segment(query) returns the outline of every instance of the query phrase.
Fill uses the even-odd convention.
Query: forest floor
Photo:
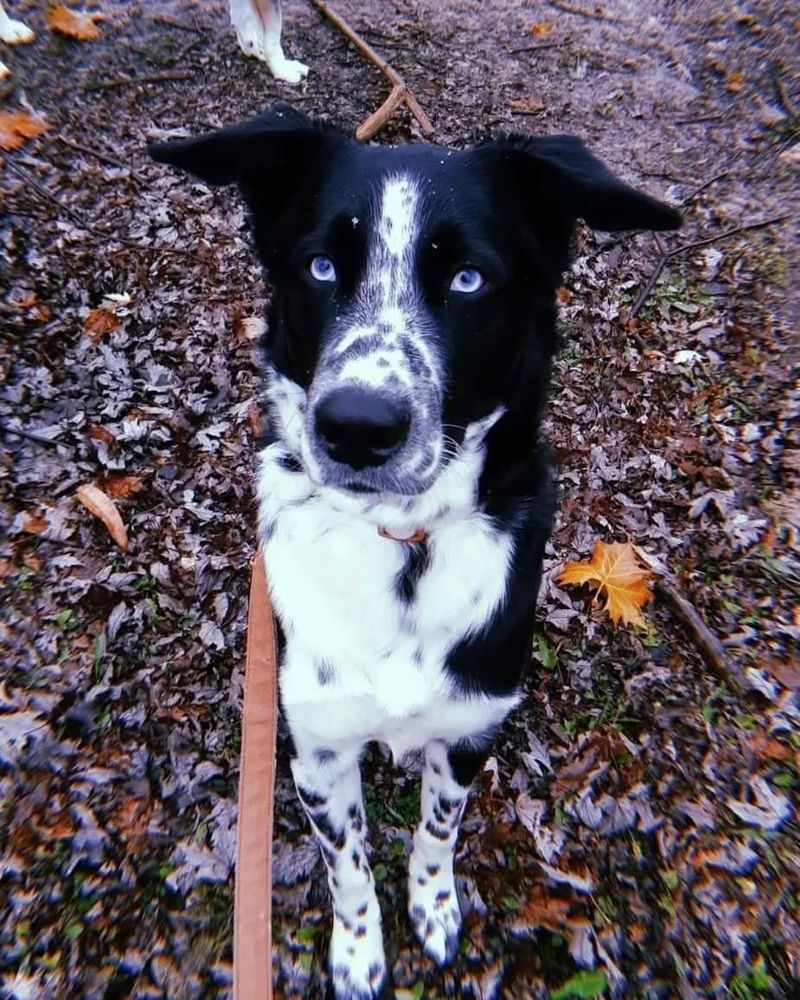
[[[576,260],[560,292],[563,342],[546,426],[559,464],[560,514],[551,544],[525,701],[506,726],[466,815],[457,861],[466,922],[461,951],[450,969],[438,971],[422,955],[406,919],[404,868],[417,807],[417,777],[397,772],[378,748],[364,765],[370,836],[397,998],[728,997],[800,997],[799,727],[800,535],[797,362],[798,21],[789,4],[604,0],[603,4],[536,0],[336,0],[338,9],[406,76],[444,143],[462,145],[493,130],[578,133],[626,180],[681,206],[687,221],[678,234],[613,237],[579,230]],[[147,142],[229,123],[281,98],[352,128],[383,100],[386,83],[311,6],[298,0],[284,4],[285,47],[312,67],[303,88],[282,85],[238,50],[223,0],[103,0],[99,40],[73,43],[46,30],[43,3],[12,0],[10,7],[38,33],[32,45],[1,49],[13,75],[0,83],[0,111],[34,110],[53,128],[0,158],[1,625],[0,706],[0,996],[12,998],[201,998],[230,996],[232,885],[246,597],[255,523],[252,481],[259,389],[255,342],[268,293],[247,243],[242,207],[232,192],[210,190],[147,161]],[[322,998],[330,917],[321,863],[290,785],[285,748],[279,748],[274,909],[276,997]],[[613,627],[587,592],[557,586],[558,567],[589,556],[596,541],[630,540],[659,561],[723,645],[730,673],[711,671],[683,619],[658,597],[647,607],[645,627]],[[74,494],[93,481],[115,499],[131,541],[123,552]],[[401,112],[377,137],[382,142],[414,139],[415,124]]]

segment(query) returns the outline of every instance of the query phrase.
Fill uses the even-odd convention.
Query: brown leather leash
[[[260,549],[253,561],[249,603],[246,662],[242,724],[235,887],[233,957],[234,977],[233,1000],[272,1000],[272,943],[271,922],[272,880],[272,849],[277,717],[276,644],[273,614],[268,592],[262,555]]]

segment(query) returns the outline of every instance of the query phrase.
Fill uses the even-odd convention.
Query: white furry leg
[[[435,741],[426,747],[421,797],[421,821],[414,834],[412,852],[409,860],[408,911],[416,935],[422,944],[426,954],[442,966],[452,960],[458,948],[461,919],[454,878],[453,867],[458,828],[466,803],[468,788],[461,786],[454,778],[445,745]]]
[[[230,15],[232,23],[236,30],[240,46],[246,54],[265,61],[274,77],[291,84],[298,84],[308,75],[308,67],[301,62],[287,59],[282,51],[281,40],[282,21],[280,0],[230,0]]]
[[[375,891],[374,880],[366,859],[364,830],[365,824],[357,755],[344,755],[322,748],[298,747],[298,755],[291,764],[298,795],[314,830],[326,866],[334,913],[329,963],[336,1000],[375,1000],[383,989],[386,973],[380,911]]]

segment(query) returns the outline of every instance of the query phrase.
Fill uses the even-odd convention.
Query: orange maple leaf
[[[0,111],[0,150],[9,151],[19,148],[27,139],[35,137],[49,130],[52,126],[43,119],[31,115],[27,112],[6,112]]]
[[[641,611],[652,595],[648,584],[652,574],[637,561],[634,548],[630,543],[607,543],[597,542],[589,562],[567,564],[559,576],[558,583],[578,585],[595,581],[598,585],[595,600],[602,589],[605,593],[606,603],[605,608],[615,624],[621,621],[627,624],[643,624],[644,620]]]
[[[51,31],[75,40],[86,41],[97,39],[101,34],[95,22],[105,20],[105,15],[97,13],[85,13],[77,11],[73,11],[62,5],[56,4],[48,8],[46,15],[46,22]]]

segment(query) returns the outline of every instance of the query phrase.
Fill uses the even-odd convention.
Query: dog
[[[299,83],[307,76],[308,67],[299,61],[286,59],[281,45],[282,17],[280,0],[230,0],[229,8],[231,21],[236,31],[238,41],[243,53],[264,60],[275,78],[294,85]],[[23,22],[10,18],[0,1],[0,40],[11,45],[31,42],[35,35]],[[0,60],[0,80],[10,74],[8,67]]]
[[[557,338],[555,293],[567,266],[576,219],[606,231],[677,228],[681,220],[676,210],[623,184],[573,136],[501,137],[462,151],[425,144],[389,148],[366,146],[283,104],[253,119],[206,135],[150,146],[151,156],[214,185],[236,184],[249,208],[254,243],[273,288],[264,358],[269,431],[258,461],[259,534],[282,638],[279,671],[280,706],[291,737],[291,771],[326,867],[334,912],[328,964],[336,1000],[377,998],[386,980],[380,909],[366,855],[359,758],[368,741],[382,741],[400,762],[417,750],[424,755],[420,816],[408,864],[408,915],[426,954],[442,966],[457,952],[461,919],[454,878],[454,850],[470,784],[483,767],[502,721],[520,702],[521,677],[530,657],[536,597],[555,505],[548,452],[539,430]]]

